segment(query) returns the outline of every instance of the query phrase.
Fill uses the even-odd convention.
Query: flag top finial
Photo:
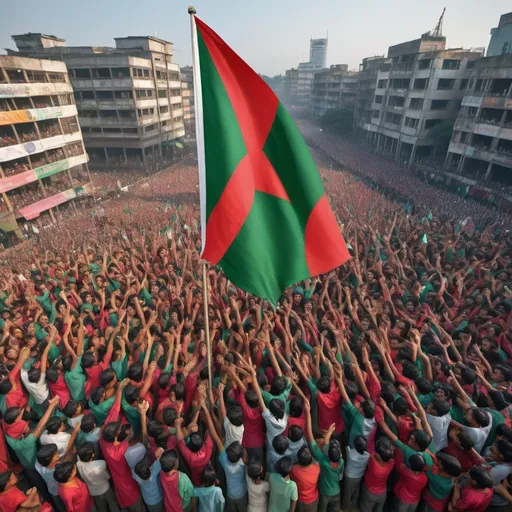
[[[188,7],[188,14],[193,15],[197,14],[196,13],[196,10],[194,6],[192,6],[192,5]]]

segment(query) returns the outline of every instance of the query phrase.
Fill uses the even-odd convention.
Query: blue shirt
[[[194,496],[198,498],[198,507],[197,512],[223,512],[224,510],[225,499],[220,488],[215,486],[209,487],[194,487]]]
[[[241,458],[237,463],[232,463],[229,461],[225,449],[220,455],[219,459],[225,473],[227,482],[227,496],[232,499],[236,500],[241,499],[247,494],[247,486],[245,472],[245,466]]]
[[[139,484],[143,498],[147,505],[156,505],[162,503],[163,498],[159,476],[161,469],[160,461],[156,459],[151,468],[151,474],[149,480],[142,480],[132,468],[132,476]]]

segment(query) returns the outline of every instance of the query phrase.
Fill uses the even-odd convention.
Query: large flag
[[[287,111],[266,83],[210,28],[194,15],[192,27],[196,121],[201,203],[202,258],[214,264],[218,264],[236,286],[275,303],[287,287],[306,278],[327,272],[343,264],[350,256],[327,198],[317,168],[301,135]]]

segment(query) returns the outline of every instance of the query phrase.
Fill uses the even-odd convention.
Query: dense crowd
[[[485,217],[487,226],[477,230],[480,209],[447,193],[440,213],[429,189],[417,216],[347,172],[320,167],[321,177],[353,258],[341,268],[298,284],[284,293],[277,308],[233,286],[217,267],[207,270],[207,289],[203,289],[198,222],[197,169],[180,164],[127,188],[118,176],[101,184],[114,192],[105,195],[94,211],[78,209],[63,222],[1,255],[0,276],[0,510],[133,511],[267,512],[300,511],[503,511],[512,510],[512,339],[509,328],[512,321],[512,246],[505,219]],[[208,369],[207,321],[212,353],[211,380]],[[210,302],[205,319],[204,297]]]

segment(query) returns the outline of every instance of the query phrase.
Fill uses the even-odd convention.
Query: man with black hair
[[[355,437],[353,441],[354,447],[346,446],[346,461],[344,483],[342,497],[342,510],[348,511],[357,507],[362,479],[364,475],[370,456],[368,449],[368,444],[367,439],[361,435]]]
[[[444,512],[449,502],[456,479],[462,472],[462,468],[460,462],[454,457],[442,452],[438,452],[434,461],[434,465],[426,468],[426,473],[428,481],[427,486],[422,495],[426,505],[427,512]]]
[[[163,498],[159,475],[160,473],[161,467],[159,459],[163,452],[163,448],[158,448],[155,452],[156,461],[151,465],[150,465],[146,457],[137,463],[132,471],[132,475],[134,479],[139,485],[144,502],[149,512],[164,512],[163,505]]]
[[[90,398],[88,402],[90,410],[96,419],[96,423],[100,428],[104,423],[115,400],[115,395],[112,395],[109,399],[104,388],[100,386],[101,387],[94,388],[90,394]]]
[[[164,500],[164,507],[166,512],[189,512],[193,495],[193,484],[186,474],[178,470],[179,464],[178,451],[171,449],[163,452],[160,458],[161,470],[160,475],[160,479]]]
[[[46,429],[41,436],[40,441],[40,445],[55,444],[58,449],[59,456],[63,456],[68,448],[71,435],[66,431],[67,427],[65,419],[60,416],[54,416],[49,419],[46,425]],[[78,424],[77,433],[79,429],[80,424]]]
[[[466,484],[463,488],[459,480],[455,485],[451,502],[453,512],[463,512],[467,511],[476,512],[483,512],[487,510],[492,500],[494,492],[494,485],[493,480],[486,468],[474,467],[469,470],[467,478]]]
[[[297,485],[298,495],[297,508],[297,512],[317,512],[319,497],[318,486],[318,482],[320,475],[320,466],[314,459],[308,446],[304,446],[297,452],[297,463],[293,465],[290,477]]]
[[[95,512],[95,507],[94,502],[85,483],[82,482],[77,476],[77,470],[74,462],[62,462],[56,465],[54,472],[54,477],[58,484],[58,489],[59,495],[66,508],[66,512]]]
[[[238,404],[232,403],[226,407],[224,399],[224,392],[225,388],[224,384],[220,381],[218,388],[219,418],[224,428],[225,442],[225,446],[228,446],[237,441],[242,444],[244,432],[244,420],[242,407]]]
[[[393,510],[397,512],[415,512],[428,481],[425,471],[426,462],[423,456],[419,454],[414,454],[409,457],[407,466],[403,463],[398,466],[398,480],[394,487],[393,491],[394,495]]]
[[[437,398],[433,398],[428,404],[426,408],[426,417],[432,431],[435,448],[437,452],[447,447],[448,443],[448,429],[452,420],[450,413],[451,406],[448,401]]]
[[[290,457],[283,457],[275,463],[275,472],[271,473],[269,478],[270,492],[270,496],[268,512],[294,512],[296,508],[298,497],[297,485],[294,481],[290,479],[290,475],[292,468],[292,463]]]
[[[492,512],[505,512],[512,508],[512,494],[508,489],[507,478],[512,472],[512,443],[504,439],[494,443],[490,448],[491,456],[495,465],[490,469],[490,475],[493,481],[495,491],[489,509]]]
[[[25,493],[20,490],[17,486],[18,481],[15,472],[8,470],[0,474],[0,510],[3,512],[10,512],[39,510],[39,512],[51,512],[52,508],[48,503],[44,504],[41,508],[41,500],[39,496],[37,488],[33,487]]]
[[[88,442],[83,442],[77,450],[78,458],[76,465],[79,474],[87,486],[98,511],[119,512],[120,510],[115,494],[109,482],[111,476],[108,471],[106,461],[96,458],[94,443]]]
[[[288,430],[288,438],[289,442],[288,447],[289,455],[292,460],[293,465],[297,462],[297,455],[299,450],[305,446],[307,446],[307,442],[304,436],[303,429],[298,425],[292,425]]]

